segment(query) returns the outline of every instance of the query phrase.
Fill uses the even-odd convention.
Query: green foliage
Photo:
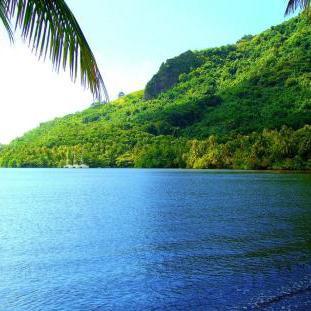
[[[289,14],[295,12],[298,8],[307,11],[311,6],[311,1],[309,0],[288,0],[288,3],[285,14]]]
[[[27,40],[34,51],[41,57],[46,57],[48,53],[55,69],[58,70],[61,66],[65,69],[69,67],[72,79],[76,80],[79,69],[82,84],[88,86],[95,97],[100,99],[103,94],[105,100],[109,101],[108,94],[94,56],[84,35],[75,17],[64,0],[43,1],[39,0],[0,0],[0,18],[9,35],[12,42],[13,40],[13,33],[10,26],[11,22],[15,22],[16,26],[20,28],[23,39]]]
[[[195,58],[200,60],[201,65],[179,75],[176,82],[152,100],[145,100],[143,91],[124,96],[109,104],[95,103],[87,110],[45,123],[4,147],[0,151],[0,166],[11,167],[61,167],[65,165],[67,154],[78,159],[83,158],[84,162],[92,167],[174,167],[207,168],[272,169],[311,169],[310,153],[311,147],[311,100],[311,28],[307,17],[301,16],[267,30],[258,36],[245,36],[234,45],[194,52]],[[176,58],[174,63],[178,68],[180,59]],[[164,68],[161,72],[165,75],[169,72]]]
[[[198,67],[202,64],[202,60],[196,54],[191,51],[188,51],[176,57],[168,60],[162,64],[157,74],[148,82],[146,86],[144,95],[145,99],[151,99],[156,97],[161,93],[174,86],[178,82],[179,78],[182,74],[185,74]],[[182,75],[181,80],[183,76]]]
[[[189,151],[185,156],[187,167],[192,168],[224,168],[247,169],[311,169],[311,126],[307,125],[296,131],[286,127],[282,127],[281,131],[273,130],[265,130],[260,133],[255,132],[245,136],[239,135],[235,138],[225,143],[219,143],[216,136],[211,136],[206,140],[199,141],[195,140],[190,141]]]

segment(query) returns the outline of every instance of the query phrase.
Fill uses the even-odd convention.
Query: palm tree
[[[61,66],[65,69],[69,66],[71,78],[75,81],[79,70],[82,85],[88,86],[95,98],[109,102],[109,97],[105,85],[93,54],[79,25],[76,19],[64,0],[0,0],[0,18],[9,35],[12,42],[13,40],[13,32],[11,28],[11,22],[15,20],[15,30],[20,27],[24,41],[27,40],[30,46],[39,56],[44,58],[48,55],[52,62],[54,69],[59,70]]]
[[[310,8],[311,4],[311,0],[289,0],[288,3],[285,13],[286,15],[290,14],[294,12],[298,9],[306,10]]]

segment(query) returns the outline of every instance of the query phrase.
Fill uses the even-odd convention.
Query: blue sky
[[[285,0],[170,0],[125,0],[121,1],[101,0],[83,1],[67,0],[82,25],[83,29],[93,48],[101,54],[105,63],[121,64],[125,70],[129,67],[139,68],[141,64],[149,63],[158,68],[163,60],[177,55],[189,49],[201,49],[235,42],[245,34],[256,34],[275,24],[281,23],[284,19]],[[92,6],[87,4],[92,2]]]
[[[284,21],[285,0],[147,0],[66,0],[77,18],[95,54],[105,80],[111,98],[115,98],[120,89],[128,93],[142,88],[157,70],[162,62],[187,50],[203,49],[235,42],[245,34],[255,34]],[[70,81],[68,73],[58,74],[51,71],[51,65],[47,63],[37,62],[36,57],[30,53],[25,45],[19,40],[11,47],[4,33],[0,31],[0,65],[2,69],[0,80],[2,88],[0,95],[0,142],[6,143],[42,122],[86,108],[92,101],[91,93],[83,90],[79,84],[74,84]]]

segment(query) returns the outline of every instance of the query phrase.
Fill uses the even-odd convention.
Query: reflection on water
[[[281,174],[256,172],[220,171],[106,169],[92,170],[12,170],[0,170],[0,294],[3,310],[125,310],[165,309],[218,310],[254,309],[279,310],[283,308],[294,310],[307,310],[311,304],[311,174]]]

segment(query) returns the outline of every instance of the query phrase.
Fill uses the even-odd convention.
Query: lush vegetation
[[[188,73],[194,69],[202,65],[203,61],[202,57],[200,57],[198,53],[193,53],[192,51],[188,51],[176,57],[168,60],[160,66],[158,73],[153,76],[151,80],[147,83],[144,94],[144,99],[151,99],[157,97],[160,93],[164,92],[172,87],[177,84],[180,75]]]
[[[121,98],[109,104],[94,104],[87,110],[42,124],[1,149],[0,154],[0,165],[8,167],[61,167],[65,165],[67,154],[72,162],[74,157],[94,167],[178,167],[201,168],[282,169],[311,169],[311,64],[311,31],[310,22],[306,16],[300,16],[268,30],[257,36],[245,36],[235,44],[201,51],[188,52],[179,57],[166,62],[148,85],[152,85],[156,81],[161,81],[161,87],[150,95],[150,88],[146,88],[146,94],[140,91]],[[185,56],[190,61],[185,64],[181,61]]]

